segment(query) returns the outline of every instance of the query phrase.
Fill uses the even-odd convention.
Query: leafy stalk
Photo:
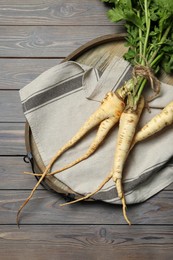
[[[160,49],[166,40],[171,29],[171,24],[170,24],[163,35],[160,41],[159,43],[158,41],[158,47],[157,48],[149,60],[150,65],[151,64],[153,60],[154,60],[158,53]]]
[[[143,50],[143,57],[146,57],[147,49],[148,45],[147,47],[148,43],[150,30],[150,24],[151,24],[149,16],[148,1],[149,0],[145,0],[144,4],[145,10],[145,17],[146,29],[147,27],[145,38]]]
[[[132,66],[137,65],[146,66],[150,70],[151,70],[156,74],[162,67],[168,73],[173,73],[173,0],[141,0],[137,1],[133,0],[100,0],[103,2],[111,3],[111,8],[108,12],[109,19],[113,22],[118,22],[122,20],[126,21],[125,26],[127,31],[126,44],[129,47],[127,52],[124,54],[124,58],[132,64]],[[146,85],[147,80],[142,75],[138,75],[135,80],[136,84],[132,87],[130,96],[129,97],[129,102],[131,107],[135,108],[138,101]]]
[[[142,40],[141,42],[142,36],[142,32],[141,28],[138,28],[139,34],[139,63],[140,63],[144,65],[144,61],[142,57],[142,46],[143,48],[142,44]],[[140,19],[140,13],[138,9],[137,14]]]

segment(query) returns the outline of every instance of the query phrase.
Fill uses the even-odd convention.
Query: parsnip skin
[[[96,112],[90,116],[90,117],[79,130],[73,138],[68,142],[60,149],[47,167],[46,169],[47,173],[51,168],[53,164],[61,154],[78,142],[85,134],[93,128],[100,123],[101,123],[98,129],[96,136],[85,155],[68,165],[61,169],[51,173],[53,175],[66,169],[69,168],[83,160],[89,157],[97,148],[104,139],[112,127],[118,122],[121,115],[125,107],[125,104],[123,100],[119,97],[118,97],[116,93],[110,92],[109,92],[103,100],[100,106]]]
[[[93,143],[90,147],[88,152],[87,157],[95,151],[98,146],[103,140],[108,132],[115,123],[118,122],[119,118],[120,118],[121,114],[125,107],[125,104],[122,98],[117,94],[113,92],[108,92],[98,109],[94,112],[79,130],[74,137],[63,146],[56,154],[52,159],[41,176],[39,180],[26,200],[21,206],[17,214],[17,225],[19,222],[19,215],[24,206],[27,204],[32,197],[35,191],[41,182],[49,172],[51,169],[54,163],[58,158],[60,156],[67,150],[75,144],[89,131],[93,128],[100,123],[102,123],[101,124],[96,137]],[[73,165],[77,163],[78,161],[74,163],[71,164]]]
[[[118,123],[120,117],[125,107],[125,104],[122,99],[117,93],[109,92],[103,100],[100,106],[96,112],[90,116],[90,117],[79,130],[73,138],[69,141],[58,151],[49,164],[46,168],[45,170],[47,175],[53,175],[63,171],[86,159],[92,154],[95,152],[95,151],[105,138],[108,133],[115,124]],[[51,168],[54,163],[64,152],[70,148],[75,144],[89,131],[94,127],[99,124],[100,123],[96,136],[93,141],[84,155],[60,169],[57,169],[57,170],[50,173],[49,172]],[[33,174],[36,176],[42,176],[42,174]],[[28,175],[28,172],[24,172],[27,173]]]
[[[167,126],[173,124],[173,101],[172,101],[158,114],[154,117],[140,130],[136,134],[134,137],[134,139],[131,148],[138,142],[142,141],[146,139],[151,136],[160,131]]]
[[[113,169],[106,177],[98,187],[95,191],[83,197],[73,201],[66,203],[60,205],[63,206],[68,204],[72,204],[82,200],[88,199],[96,193],[112,178],[116,185],[118,196],[121,199],[123,207],[123,214],[126,221],[130,226],[131,223],[128,218],[126,212],[126,205],[125,198],[122,186],[123,168],[131,147],[131,143],[133,139],[139,119],[143,109],[144,105],[144,99],[145,98],[141,97],[136,111],[134,111],[128,110],[123,112],[120,118],[119,128],[116,147],[115,155],[114,160]]]
[[[122,178],[122,173],[125,161],[126,161],[131,145],[133,139],[136,131],[136,127],[138,123],[140,116],[144,106],[144,99],[145,98],[141,97],[136,111],[132,111],[128,110],[123,112],[120,118],[118,136],[117,135],[117,140],[115,154],[113,168],[113,179],[116,183],[117,180]],[[122,193],[119,188],[119,193],[118,195],[120,199],[122,197]]]
[[[115,182],[118,195],[118,197],[122,200],[123,208],[123,213],[124,217],[128,224],[130,224],[130,222],[127,217],[126,212],[126,204],[123,190],[122,185],[123,171],[124,165],[129,153],[132,141],[134,137],[136,131],[136,127],[140,118],[140,116],[144,107],[144,99],[145,98],[141,97],[136,111],[132,111],[128,110],[123,112],[120,118],[119,128],[116,147],[114,160],[112,176],[114,182]]]

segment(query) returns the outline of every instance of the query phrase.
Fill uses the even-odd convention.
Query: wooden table
[[[31,81],[39,74],[52,66],[61,62],[63,58],[82,45],[92,39],[106,34],[122,32],[124,26],[111,24],[106,17],[106,7],[98,0],[46,0],[0,0],[0,63],[1,67],[0,76],[0,208],[0,260],[41,259],[88,259],[93,260],[100,259],[172,259],[173,255],[173,185],[168,187],[157,195],[145,202],[137,205],[129,206],[128,215],[133,222],[133,226],[128,226],[124,221],[122,216],[121,207],[100,203],[80,203],[62,208],[58,205],[65,200],[58,195],[44,190],[41,185],[33,198],[23,211],[20,230],[16,224],[16,214],[20,205],[28,195],[36,182],[34,177],[21,174],[26,170],[30,170],[30,166],[23,162],[23,157],[26,153],[24,141],[24,126],[25,120],[22,110],[19,97],[19,89]]]

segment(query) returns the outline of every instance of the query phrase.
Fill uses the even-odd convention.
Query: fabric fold
[[[60,64],[46,71],[29,84],[20,90],[20,96],[25,116],[29,124],[40,155],[45,165],[47,165],[56,152],[73,136],[92,113],[98,108],[99,104],[107,92],[114,91],[128,80],[131,76],[132,69],[129,63],[120,58],[115,57],[104,71],[101,72],[95,68],[71,61]],[[147,140],[136,145],[130,154],[125,166],[123,177],[124,186],[127,204],[131,204],[144,201],[158,192],[173,182],[173,127],[171,126],[166,129],[155,136]],[[118,125],[110,131],[105,140],[94,154],[87,159],[67,170],[54,176],[76,192],[83,195],[95,190],[102,181],[111,170],[113,163]],[[171,86],[162,82],[160,96],[148,104],[151,106],[151,114],[146,108],[142,115],[139,126],[139,128],[147,122],[155,115],[168,103],[173,100],[173,90]],[[79,157],[85,153],[96,133],[96,128],[86,136],[74,147],[65,152],[54,165],[52,170],[58,169]],[[94,199],[96,199],[111,203],[120,204],[113,181],[110,180],[101,191],[94,195]],[[143,95],[150,95],[149,91]]]

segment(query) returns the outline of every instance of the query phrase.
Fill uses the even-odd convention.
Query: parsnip
[[[123,112],[120,118],[119,128],[116,146],[113,168],[111,172],[103,181],[95,191],[83,197],[78,199],[61,205],[62,206],[75,203],[79,201],[87,199],[94,195],[97,192],[112,178],[116,185],[116,187],[119,199],[121,199],[123,207],[123,213],[124,217],[128,224],[131,224],[127,216],[126,211],[126,205],[125,198],[122,186],[123,170],[125,162],[129,153],[132,141],[135,134],[136,128],[137,125],[142,111],[144,106],[144,99],[141,95],[138,106],[136,110],[136,111],[129,109]]]
[[[58,158],[67,150],[75,144],[89,131],[101,122],[101,125],[98,131],[96,138],[90,147],[87,153],[87,157],[92,154],[103,140],[108,132],[112,127],[119,119],[123,110],[124,110],[125,106],[124,100],[127,94],[133,83],[133,80],[129,80],[125,85],[118,89],[116,93],[112,92],[107,93],[100,106],[89,118],[79,130],[74,137],[63,146],[56,154],[51,160],[45,170],[41,175],[39,180],[33,189],[31,193],[25,201],[21,206],[18,211],[16,220],[18,225],[19,221],[19,217],[20,213],[24,207],[29,201],[32,197],[35,191],[41,182],[50,171],[53,165]],[[81,161],[81,158],[74,163],[73,161],[72,165],[76,164],[79,161]],[[36,174],[34,175],[40,176],[40,174]]]
[[[133,142],[131,146],[131,148],[138,142],[142,141],[160,131],[167,126],[173,124],[173,101],[172,101],[158,114],[151,119],[141,130],[139,130],[134,137]]]

